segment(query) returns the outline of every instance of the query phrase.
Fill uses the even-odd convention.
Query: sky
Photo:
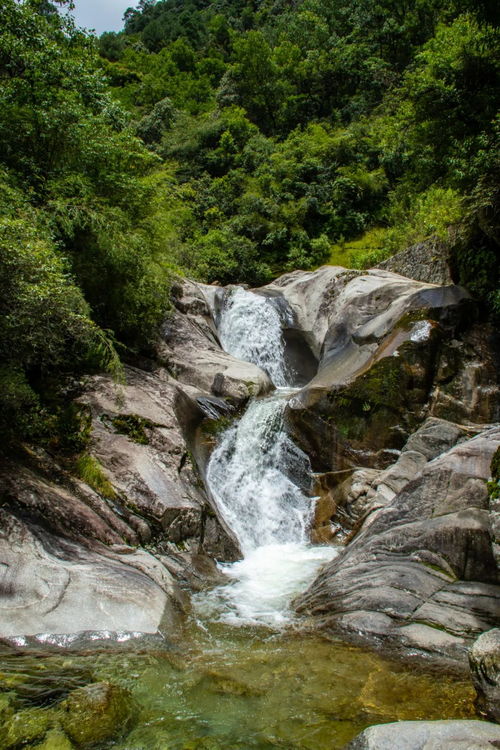
[[[136,7],[138,0],[75,0],[76,7],[73,14],[78,25],[90,29],[94,29],[98,35],[105,31],[118,31],[123,28],[123,24],[122,20],[124,11],[129,7]]]

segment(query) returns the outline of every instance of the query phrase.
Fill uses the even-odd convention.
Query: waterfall
[[[253,401],[239,422],[226,431],[212,454],[207,471],[207,482],[211,492],[226,521],[237,536],[244,555],[265,544],[295,542],[302,543],[306,541],[313,505],[311,499],[305,495],[298,483],[305,484],[310,474],[310,466],[308,458],[292,441],[283,429],[283,413],[287,402],[280,394],[266,399]]]
[[[219,322],[219,335],[222,347],[227,352],[237,358],[257,365],[267,372],[274,385],[278,387],[287,386],[287,375],[284,360],[284,343],[282,333],[282,323],[279,311],[266,297],[252,293],[238,286],[225,299]]]
[[[337,554],[333,547],[309,545],[308,534],[316,501],[308,495],[311,469],[308,457],[294,443],[284,428],[284,413],[290,390],[286,390],[287,376],[283,361],[284,348],[279,311],[265,298],[237,287],[227,298],[221,316],[219,331],[220,339],[226,351],[242,359],[253,362],[266,370],[279,390],[266,398],[252,401],[243,416],[222,435],[212,454],[207,468],[206,479],[211,495],[225,520],[238,538],[244,557],[241,561],[221,566],[231,582],[194,597],[195,609],[200,615],[235,624],[263,624],[277,626],[288,623],[293,617],[290,605],[291,599],[311,582],[319,566]]]

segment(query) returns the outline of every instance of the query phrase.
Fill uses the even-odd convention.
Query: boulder
[[[1,747],[6,750],[14,749],[43,738],[48,729],[54,724],[57,719],[57,712],[51,709],[39,708],[27,708],[12,715],[0,728],[0,739]]]
[[[490,723],[472,720],[445,720],[441,721],[404,721],[372,726],[366,729],[346,746],[345,750],[403,750],[490,750],[500,744],[500,727]]]
[[[44,633],[73,633],[86,630],[155,633],[159,631],[174,635],[183,611],[183,597],[172,576],[158,560],[145,550],[115,545],[108,546],[90,538],[77,541],[57,535],[46,526],[11,515],[4,509],[0,509],[0,567],[2,596],[0,600],[0,637]]]
[[[474,643],[469,652],[469,662],[473,683],[477,693],[477,707],[480,712],[492,720],[500,723],[500,628],[494,628],[482,634]]]
[[[117,735],[125,732],[133,723],[136,718],[136,707],[129,692],[122,687],[106,682],[98,682],[75,690],[60,704],[61,724],[66,734],[80,747],[94,746],[103,743]]]
[[[309,455],[316,471],[339,470],[362,464],[384,469],[392,461],[386,450],[399,450],[425,416],[440,360],[442,346],[462,324],[470,302],[466,291],[454,285],[442,287],[409,279],[387,271],[375,269],[363,273],[332,267],[324,267],[308,274],[296,273],[280,277],[270,288],[281,292],[292,308],[319,359],[318,374],[289,402],[288,423],[294,437]]]
[[[174,544],[191,545],[196,554],[201,548],[218,559],[229,560],[239,557],[239,548],[205,492],[199,469],[194,460],[196,427],[208,416],[217,416],[224,406],[200,391],[177,382],[161,367],[150,373],[128,366],[125,371],[126,382],[118,389],[108,377],[94,377],[91,386],[80,400],[90,408],[92,419],[92,451],[117,494],[116,502],[122,501],[122,515],[138,517],[148,523],[152,536]]]
[[[499,576],[492,545],[491,517],[486,486],[491,458],[500,442],[500,428],[485,430],[473,438],[464,439],[467,431],[444,426],[442,442],[436,437],[437,422],[429,422],[407,444],[406,448],[420,448],[420,451],[404,450],[395,466],[406,456],[410,456],[412,469],[404,463],[404,469],[375,473],[369,477],[370,497],[365,490],[361,523],[349,544],[322,572],[313,584],[295,601],[298,611],[313,616],[320,627],[391,647],[405,653],[418,651],[429,656],[465,663],[468,646],[477,635],[497,625],[500,608]],[[426,456],[457,439],[461,441],[427,463]],[[358,471],[347,481],[353,489]]]

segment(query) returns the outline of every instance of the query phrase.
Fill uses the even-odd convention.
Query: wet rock
[[[313,347],[320,357],[318,373],[289,403],[288,420],[293,435],[310,457],[317,471],[344,469],[348,466],[370,465],[384,469],[385,449],[399,449],[424,417],[440,358],[441,345],[462,322],[468,302],[468,293],[456,286],[439,287],[412,280],[376,268],[364,274],[326,267],[308,274],[289,274],[277,280],[270,288],[280,289],[295,311],[305,331],[309,331]],[[312,303],[305,295],[311,292]]]
[[[46,734],[43,742],[35,746],[35,750],[73,750],[74,746],[61,729],[56,728],[51,730]]]
[[[484,633],[475,641],[469,653],[469,662],[473,683],[477,693],[477,707],[480,712],[492,720],[500,723],[500,628],[495,628]]]
[[[210,304],[209,293],[213,298],[216,290],[184,280],[176,285],[174,302],[175,310],[165,322],[163,332],[163,343],[158,346],[158,358],[179,382],[194,386],[204,392],[241,402],[245,401],[250,397],[264,394],[273,388],[270,379],[260,368],[253,364],[240,361],[223,351],[219,342]]]
[[[356,535],[341,554],[328,564],[310,588],[297,601],[298,611],[314,616],[321,627],[384,644],[406,653],[411,650],[464,663],[468,646],[476,636],[497,625],[500,608],[499,577],[492,546],[491,522],[486,485],[491,458],[500,442],[500,428],[493,428],[456,445],[423,466],[401,489],[393,483],[393,499],[380,491],[381,481],[387,489],[387,473],[375,473],[369,485],[377,490],[370,500],[369,511]],[[425,430],[411,445],[423,449]],[[356,471],[348,482],[354,487]],[[458,435],[450,430],[450,441]],[[404,451],[402,457],[416,452]]]
[[[2,596],[0,600],[0,636],[43,633],[73,633],[86,630],[117,630],[155,633],[168,617],[178,624],[181,611],[180,594],[172,577],[160,562],[144,550],[132,550],[126,555],[116,553],[98,542],[83,539],[81,543],[52,534],[46,527],[22,520],[0,508],[0,553],[2,581]],[[147,607],[136,605],[147,600]]]
[[[60,705],[62,726],[66,734],[77,744],[84,747],[102,743],[117,735],[125,732],[133,723],[136,717],[136,708],[129,692],[123,688],[107,682],[101,682],[92,684],[74,691]]]
[[[413,750],[490,750],[500,742],[500,727],[489,723],[471,720],[446,720],[442,721],[404,721],[373,726],[365,730],[346,746],[345,750]]]
[[[43,737],[48,729],[57,719],[57,713],[53,710],[38,708],[30,708],[18,712],[11,716],[0,729],[0,735],[1,747],[7,750],[21,746],[37,740]]]

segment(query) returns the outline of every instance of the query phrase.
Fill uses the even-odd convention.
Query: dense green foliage
[[[114,103],[106,90],[93,40],[44,2],[7,0],[0,5],[0,379],[1,383],[0,418],[2,433],[15,436],[51,435],[78,430],[78,419],[70,420],[63,405],[69,377],[103,368],[119,373],[120,363],[113,344],[116,340],[129,347],[144,347],[152,336],[168,303],[168,266],[160,222],[156,221],[157,204],[154,173],[159,159],[149,152],[128,125],[128,115]]]
[[[119,373],[119,353],[148,349],[168,304],[169,276],[173,267],[204,281],[263,283],[282,271],[298,267],[313,268],[327,261],[366,267],[411,244],[436,235],[453,249],[457,278],[500,315],[499,242],[500,45],[497,0],[299,0],[294,4],[270,0],[258,4],[244,0],[145,0],[126,12],[123,32],[91,37],[47,0],[5,0],[0,6],[0,329],[1,427],[19,438],[56,432],[58,445],[79,443],[78,417],[61,406],[71,378],[105,367]]]
[[[453,225],[458,277],[491,303],[498,299],[498,188],[498,115],[500,99],[500,47],[497,4],[492,0],[377,0],[302,0],[294,5],[268,0],[258,4],[237,0],[211,4],[197,0],[144,0],[126,13],[124,32],[104,34],[99,41],[104,67],[115,96],[136,120],[137,133],[176,175],[171,189],[184,197],[182,217],[172,208],[181,264],[203,280],[263,282],[284,269],[315,266],[330,259],[346,261],[345,242],[376,230],[377,249],[353,253],[347,260],[359,266],[372,263],[410,244],[434,235],[446,240]]]

